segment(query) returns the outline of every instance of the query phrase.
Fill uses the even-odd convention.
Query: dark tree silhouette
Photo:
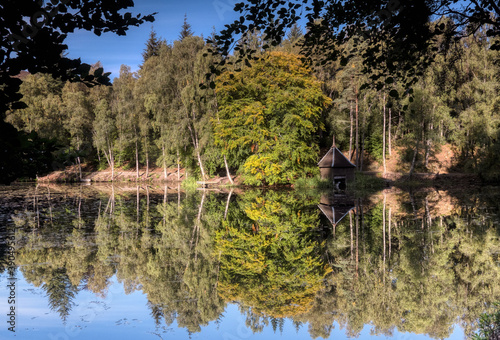
[[[179,40],[181,41],[187,37],[193,36],[194,32],[192,31],[191,26],[187,21],[187,15],[185,14],[184,18],[184,22],[182,26],[181,31],[179,35]]]
[[[146,47],[143,53],[142,52],[143,62],[146,62],[150,57],[159,55],[161,46],[166,45],[165,41],[157,37],[157,35],[153,28],[150,33],[150,35],[146,43]]]
[[[19,100],[17,93],[20,80],[12,77],[25,70],[33,74],[39,72],[49,73],[64,80],[80,80],[88,82],[109,83],[108,76],[101,71],[97,71],[94,75],[90,75],[90,65],[84,64],[78,59],[74,60],[64,57],[64,52],[67,48],[64,41],[68,34],[80,29],[92,31],[98,36],[105,32],[112,32],[123,36],[130,26],[137,26],[145,22],[154,20],[153,14],[144,16],[140,15],[134,16],[130,13],[119,13],[119,11],[134,6],[133,1],[129,0],[110,1],[98,0],[63,0],[57,1],[5,0],[0,5],[0,18],[2,25],[0,32],[2,39],[0,51],[0,81],[4,86],[0,99],[0,112],[5,112],[7,105]]]
[[[241,17],[230,24],[216,36],[218,48],[216,52],[224,57],[218,68],[211,71],[216,74],[226,62],[225,58],[234,50],[241,60],[250,61],[253,57],[251,53],[238,53],[237,44],[239,39],[249,32],[260,30],[271,47],[280,44],[287,33],[299,20],[306,19],[306,31],[302,46],[303,53],[320,64],[340,59],[345,66],[351,55],[355,54],[358,47],[363,43],[363,58],[365,71],[373,74],[371,84],[382,85],[390,77],[397,77],[403,80],[408,87],[415,83],[423,68],[429,65],[434,58],[430,47],[433,38],[445,34],[449,40],[473,33],[482,26],[488,25],[488,36],[493,37],[500,36],[500,6],[493,0],[466,1],[428,0],[405,1],[395,0],[376,0],[372,1],[356,0],[341,1],[337,0],[324,1],[320,0],[273,0],[264,2],[259,0],[247,0],[235,5],[234,10],[241,13]],[[443,16],[447,16],[453,19],[451,26],[446,24],[430,25],[429,21]],[[354,48],[345,49],[345,42],[355,39]],[[500,50],[500,42],[496,42],[492,48]]]

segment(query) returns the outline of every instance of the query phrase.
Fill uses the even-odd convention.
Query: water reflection
[[[192,333],[199,332],[210,322],[220,320],[228,303],[237,302],[249,328],[258,333],[268,326],[279,332],[287,317],[299,328],[307,324],[310,337],[329,337],[336,322],[344,328],[348,336],[357,336],[366,324],[372,325],[372,333],[390,336],[396,330],[428,335],[433,338],[447,338],[457,322],[469,335],[475,330],[477,317],[500,299],[500,225],[498,192],[468,192],[467,196],[435,191],[414,193],[387,190],[367,198],[343,197],[285,191],[258,190],[224,193],[195,192],[187,194],[171,188],[139,187],[127,190],[110,186],[105,188],[85,187],[49,187],[25,188],[16,192],[3,192],[1,218],[16,226],[17,251],[16,262],[26,281],[46,292],[48,305],[65,322],[72,311],[75,297],[84,289],[106,298],[113,277],[123,284],[127,293],[141,291],[147,295],[149,312],[157,325],[174,323]]]

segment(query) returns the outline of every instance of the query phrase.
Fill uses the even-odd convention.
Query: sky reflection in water
[[[245,326],[244,316],[239,312],[237,304],[228,304],[218,325],[215,321],[204,327],[200,333],[189,334],[187,330],[177,326],[176,322],[169,326],[164,325],[156,326],[147,306],[147,297],[141,291],[125,294],[122,284],[118,283],[116,277],[111,278],[112,283],[109,288],[109,295],[105,298],[101,298],[89,291],[83,290],[79,292],[75,300],[75,306],[66,323],[61,320],[57,312],[50,310],[47,305],[46,293],[43,289],[35,287],[24,280],[20,271],[18,271],[18,312],[15,339],[141,339],[272,339],[281,338],[289,340],[310,338],[307,329],[307,325],[302,325],[298,331],[290,320],[286,320],[282,331],[274,331],[271,326],[267,327],[260,333],[253,333],[251,329]],[[383,335],[375,336],[370,334],[371,326],[367,324],[357,339],[396,339],[400,340],[419,339],[430,339],[425,335],[420,335],[395,331],[392,337]],[[344,331],[335,321],[335,328],[328,339],[348,339]],[[455,324],[454,330],[449,339],[464,339],[463,330]],[[0,279],[0,296],[6,296],[5,284],[7,275],[1,274]],[[1,301],[0,310],[5,310],[5,301]],[[11,333],[4,332],[9,337],[13,337]]]

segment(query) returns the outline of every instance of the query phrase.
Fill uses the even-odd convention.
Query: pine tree
[[[164,45],[166,45],[166,42],[157,37],[157,35],[153,28],[152,28],[148,39],[146,43],[146,48],[142,54],[143,59],[143,63],[147,61],[150,57],[154,56],[158,56],[161,48]]]
[[[191,26],[187,21],[187,15],[185,14],[184,18],[184,22],[182,26],[181,31],[179,35],[179,40],[181,41],[187,37],[193,36],[194,33],[193,32],[191,28]]]
[[[290,29],[286,36],[287,40],[293,45],[297,44],[304,36],[302,29],[295,23]]]

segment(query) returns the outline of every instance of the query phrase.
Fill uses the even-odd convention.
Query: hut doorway
[[[340,191],[345,191],[347,187],[347,181],[346,176],[335,176],[333,181],[334,187],[335,188]]]

